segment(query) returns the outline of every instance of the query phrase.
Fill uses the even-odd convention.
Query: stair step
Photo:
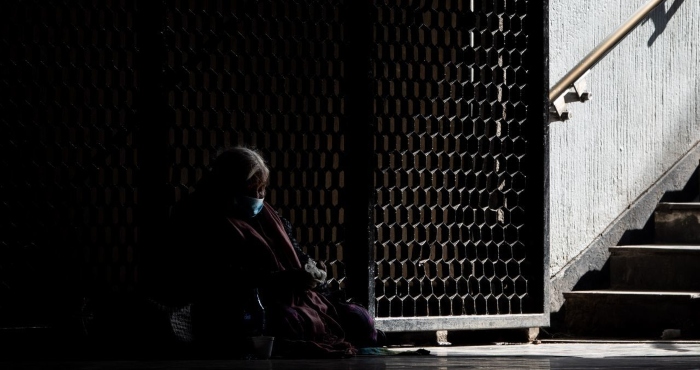
[[[659,338],[664,329],[680,329],[684,335],[696,336],[700,327],[700,292],[690,292],[624,291],[604,290],[602,291],[577,291],[564,293],[566,315],[565,313],[566,324],[571,334],[579,336],[596,337],[639,338]]]
[[[610,287],[615,290],[642,290],[665,291],[700,291],[700,246],[670,245],[638,245],[634,246],[618,246],[609,248],[611,253],[610,260]]]
[[[659,203],[656,208],[654,217],[655,229],[655,241],[660,244],[664,243],[677,244],[700,244],[700,203]]]

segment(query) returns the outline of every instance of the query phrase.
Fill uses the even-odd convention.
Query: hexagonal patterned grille
[[[372,220],[377,228],[372,249],[377,272],[370,309],[380,318],[528,313],[527,304],[536,290],[527,266],[538,264],[524,235],[526,125],[528,88],[526,17],[528,0],[408,0],[367,3],[337,0],[175,1],[4,1],[0,88],[13,94],[0,100],[0,173],[0,321],[10,307],[37,306],[61,280],[44,285],[53,276],[70,276],[77,291],[84,282],[112,291],[132,291],[138,282],[139,242],[158,233],[147,214],[161,214],[194,186],[219,149],[236,143],[260,147],[273,169],[268,199],[294,225],[295,235],[306,252],[330,265],[332,289],[350,286],[356,291],[367,290],[366,270]],[[165,28],[161,38],[159,18],[150,29],[142,23],[164,10]],[[376,194],[373,220],[367,218],[373,184]],[[365,158],[376,157],[376,168],[367,169]],[[162,58],[164,72],[156,75]]]
[[[527,37],[523,30],[527,0],[473,1],[409,1],[381,3],[372,8],[375,19],[373,35],[376,46],[372,68],[376,91],[374,103],[377,131],[374,144],[377,154],[375,185],[378,193],[374,219],[377,226],[374,256],[377,266],[375,285],[377,317],[394,317],[504,314],[523,313],[523,301],[528,298],[528,281],[523,266],[528,254],[520,233],[525,220],[522,204],[526,178],[521,165],[527,144],[522,135],[527,108],[520,97],[527,95],[526,70],[522,63],[527,54]]]
[[[60,294],[92,288],[94,284],[110,289],[126,291],[133,288],[136,278],[134,262],[136,231],[133,212],[136,201],[134,178],[136,154],[132,146],[134,122],[133,96],[136,84],[133,68],[136,43],[133,28],[134,1],[107,2],[25,1],[5,1],[3,5],[3,16],[1,42],[2,56],[0,88],[10,96],[0,100],[0,147],[4,153],[0,159],[0,297],[0,317],[55,315],[66,296]],[[77,285],[77,275],[82,275],[85,286]]]
[[[169,91],[169,105],[174,111],[175,121],[168,134],[173,160],[169,181],[173,190],[172,202],[191,188],[219,149],[234,144],[243,144],[260,148],[272,169],[268,199],[295,228],[295,236],[304,250],[317,260],[326,261],[332,274],[331,287],[342,287],[345,275],[343,262],[344,216],[342,193],[344,172],[340,165],[340,156],[344,148],[344,135],[340,122],[344,107],[340,81],[344,76],[341,44],[345,27],[338,1],[293,2],[278,0],[235,2],[221,0],[206,3],[172,4],[167,17],[168,67],[170,75],[185,76],[185,81]]]

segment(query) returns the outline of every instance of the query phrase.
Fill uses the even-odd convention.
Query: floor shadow
[[[667,10],[662,6],[657,7],[651,14],[650,19],[653,23],[655,27],[654,33],[650,37],[648,41],[648,46],[651,47],[659,36],[664,32],[669,21],[674,15],[685,0],[675,0],[671,5],[669,9]]]
[[[660,349],[669,351],[678,352],[689,352],[692,350],[682,348],[679,346],[673,343],[654,343],[653,346]]]

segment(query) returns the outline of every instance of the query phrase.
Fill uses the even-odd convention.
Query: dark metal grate
[[[539,300],[543,251],[525,235],[526,208],[529,225],[543,226],[533,220],[533,205],[541,200],[537,187],[544,176],[525,162],[542,159],[528,139],[544,137],[540,129],[524,121],[536,115],[528,89],[547,89],[525,82],[533,74],[526,28],[529,0],[341,1],[227,0],[172,0],[138,3],[134,0],[78,1],[7,1],[2,4],[0,87],[12,95],[0,99],[0,283],[0,319],[31,307],[51,308],[44,304],[59,296],[58,286],[79,290],[126,292],[136,289],[141,253],[159,238],[158,220],[185,193],[190,192],[219,149],[237,143],[261,148],[273,170],[268,199],[294,225],[296,238],[309,254],[330,264],[332,288],[348,288],[355,297],[375,293],[369,309],[381,318],[540,313],[527,302]],[[376,191],[373,221],[367,218]]]
[[[133,213],[136,200],[134,177],[136,154],[131,146],[134,117],[133,96],[136,85],[136,76],[132,68],[136,46],[132,25],[135,1],[34,1],[4,1],[1,42],[2,56],[0,88],[11,96],[0,100],[1,149],[0,170],[0,293],[3,308],[15,307],[19,316],[38,310],[51,310],[59,297],[47,298],[76,286],[67,283],[67,278],[82,275],[88,290],[98,285],[115,290],[131,290],[136,279],[135,252],[136,230]]]
[[[173,163],[169,177],[173,192],[172,202],[191,189],[219,148],[237,144],[255,146],[262,150],[272,169],[268,200],[295,226],[295,236],[304,250],[317,260],[326,261],[333,278],[330,284],[336,288],[342,286],[345,275],[343,260],[344,220],[343,186],[345,173],[340,164],[345,138],[340,120],[344,113],[344,93],[340,82],[344,78],[343,49],[344,20],[339,1],[245,1],[233,2],[221,0],[207,2],[172,3],[168,10],[166,38],[168,45],[167,75],[184,77],[183,81],[169,91],[169,105],[174,115],[174,123],[168,133]]]
[[[522,98],[527,95],[527,73],[522,60],[527,57],[527,35],[522,31],[528,4],[527,0],[471,1],[435,1],[386,2],[376,3],[372,10],[374,18],[373,37],[376,47],[373,57],[372,71],[375,84],[374,112],[377,130],[374,144],[377,154],[375,181],[378,196],[373,219],[377,227],[374,253],[377,269],[375,284],[377,317],[449,316],[523,313],[528,294],[528,275],[524,268],[528,253],[521,232],[526,217],[522,207],[526,178],[522,166],[527,144],[523,136],[527,107]]]

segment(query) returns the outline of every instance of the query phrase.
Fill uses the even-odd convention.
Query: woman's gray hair
[[[255,149],[242,146],[237,146],[220,150],[213,163],[211,171],[217,182],[223,185],[236,186],[244,186],[253,178],[257,175],[261,181],[269,181],[269,176],[270,172],[268,167],[260,152]]]
[[[269,169],[265,161],[262,156],[257,150],[248,150],[251,156],[251,161],[255,164],[251,168],[246,179],[247,181],[257,174],[259,174],[265,179],[269,179]]]

